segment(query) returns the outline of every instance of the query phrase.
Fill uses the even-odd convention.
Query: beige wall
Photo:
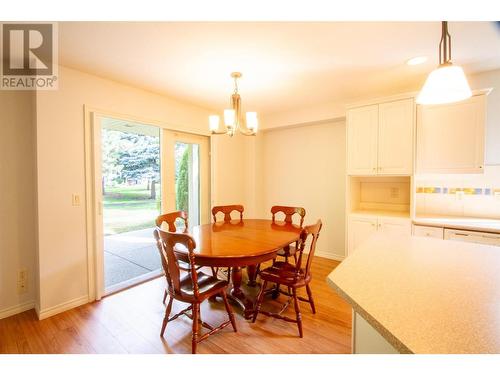
[[[35,214],[34,144],[33,112],[34,108],[34,93],[29,91],[0,91],[0,318],[9,314],[32,307],[36,294],[35,288],[34,261],[36,236],[34,232]],[[26,269],[28,273],[28,291],[23,294],[18,294],[17,287],[17,278],[19,269]]]
[[[115,113],[129,115],[146,120],[163,123],[178,129],[197,129],[202,133],[207,132],[207,122],[208,110],[176,101],[169,98],[70,69],[61,66],[59,73],[59,90],[54,91],[37,92],[37,177],[38,187],[40,300],[39,311],[43,313],[68,304],[82,302],[88,295],[85,196],[84,143],[84,105]],[[83,200],[80,206],[72,206],[71,194],[79,194]]]
[[[260,186],[257,190],[261,217],[269,217],[270,206],[277,205],[302,206],[307,210],[305,224],[312,224],[318,219],[322,220],[324,224],[317,250],[318,255],[342,260],[345,254],[345,225],[344,221],[345,209],[345,175],[346,171],[345,150],[345,121],[331,121],[325,123],[268,131],[264,133],[262,143],[259,147],[261,167]]]
[[[224,135],[212,137],[213,186],[214,190],[212,193],[212,206],[218,205],[243,204],[245,208],[244,217],[251,217],[255,215],[252,202],[254,197],[254,192],[251,188],[253,182],[251,174],[253,156],[251,146],[252,138],[237,134],[232,138]]]

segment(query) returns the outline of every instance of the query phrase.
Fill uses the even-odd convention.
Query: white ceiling
[[[240,86],[244,109],[267,113],[279,112],[313,103],[359,98],[393,89],[403,88],[422,82],[426,75],[437,63],[438,45],[441,31],[439,22],[395,23],[383,22],[273,23],[198,23],[90,22],[61,22],[59,26],[59,51],[61,64],[160,93],[208,108],[227,108],[233,84],[229,76],[231,71],[242,71]],[[500,68],[500,28],[492,22],[450,22],[449,29],[452,39],[452,60],[470,73]],[[404,64],[407,59],[424,54],[430,58],[426,64],[411,67]]]

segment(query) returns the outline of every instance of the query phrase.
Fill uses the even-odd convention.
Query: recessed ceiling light
[[[412,58],[408,60],[407,60],[406,64],[411,66],[416,65],[422,64],[428,60],[427,56],[419,56]]]

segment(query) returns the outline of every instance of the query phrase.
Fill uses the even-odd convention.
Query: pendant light
[[[460,101],[471,97],[472,93],[462,68],[458,66],[453,65],[451,61],[451,38],[448,32],[447,21],[442,21],[442,35],[439,46],[439,66],[430,73],[416,100],[417,104],[442,104]]]

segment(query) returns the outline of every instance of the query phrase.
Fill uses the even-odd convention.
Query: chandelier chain
[[[238,77],[234,77],[234,94],[238,94],[238,81],[237,83]]]

